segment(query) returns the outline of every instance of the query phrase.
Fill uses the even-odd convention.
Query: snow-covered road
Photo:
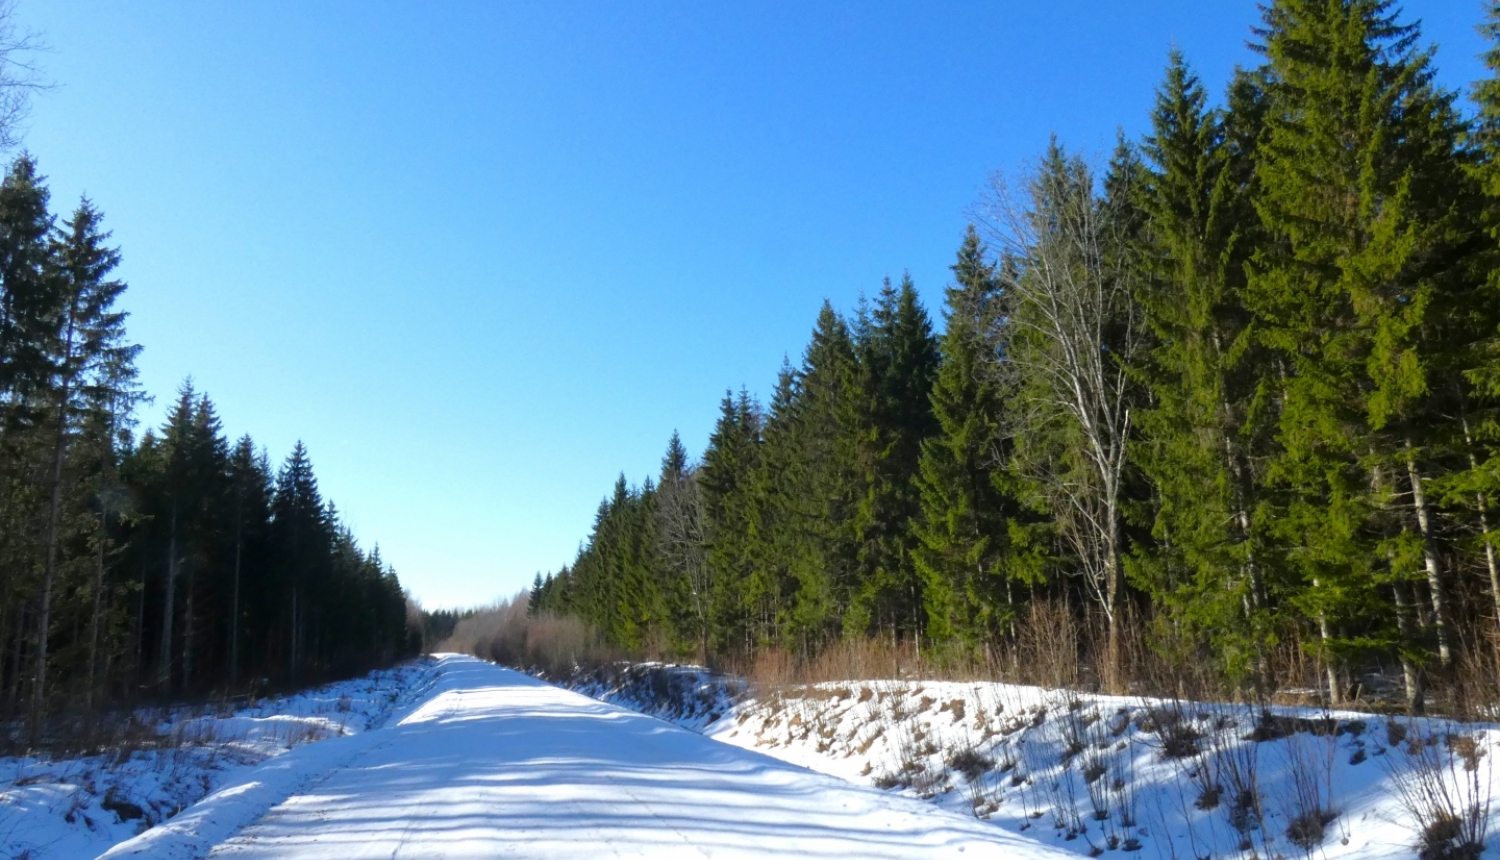
[[[277,858],[579,858],[634,857],[1015,858],[1025,860],[1070,856],[1008,834],[999,828],[711,740],[661,721],[590,699],[471,658],[450,655],[439,659],[429,693],[398,723],[355,737],[310,746],[304,753],[331,763],[243,829],[234,822],[237,798],[262,788],[252,774],[242,787],[227,787],[181,817],[236,832],[212,848],[210,858],[258,860]],[[169,839],[153,839],[119,845],[109,856],[177,858],[201,853]]]

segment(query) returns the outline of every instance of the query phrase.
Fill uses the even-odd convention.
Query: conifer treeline
[[[164,426],[134,436],[134,409],[142,400],[133,363],[140,349],[129,341],[117,300],[127,286],[112,275],[119,261],[96,207],[85,198],[65,221],[50,213],[48,190],[31,157],[13,162],[0,189],[0,717],[28,716],[256,683],[296,683],[381,665],[409,651],[405,598],[394,570],[357,546],[332,504],[321,499],[308,455],[300,442],[276,473],[248,435],[231,444],[208,398],[185,383]]]
[[[1489,655],[1500,612],[1500,511],[1500,106],[1500,41],[1485,56],[1492,77],[1473,88],[1473,115],[1434,79],[1432,52],[1384,0],[1276,0],[1253,31],[1262,65],[1236,71],[1221,106],[1215,106],[1182,55],[1172,53],[1145,139],[1121,142],[1102,175],[1055,142],[1025,177],[995,181],[961,246],[946,300],[946,331],[936,337],[909,281],[887,287],[848,321],[825,304],[799,367],[784,367],[768,408],[744,393],[726,398],[702,462],[691,463],[674,435],[659,478],[634,489],[621,476],[574,563],[534,585],[533,610],[580,614],[616,644],[715,654],[773,644],[810,654],[841,637],[896,636],[936,649],[981,649],[1008,636],[1028,600],[1064,600],[1097,631],[1101,683],[1123,690],[1121,632],[1132,628],[1185,661],[1211,661],[1230,684],[1266,692],[1273,652],[1292,642],[1326,669],[1327,693],[1337,702],[1370,666],[1400,667],[1411,707],[1421,707],[1425,685],[1467,655]],[[1486,35],[1500,40],[1500,4],[1490,3]]]

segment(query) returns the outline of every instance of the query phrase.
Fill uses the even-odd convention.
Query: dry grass
[[[1103,665],[1107,626],[1102,618],[1076,612],[1063,601],[1039,598],[1030,602],[1006,635],[980,649],[918,647],[917,642],[880,637],[840,639],[809,655],[773,646],[760,648],[748,655],[728,656],[716,661],[714,669],[741,676],[763,689],[879,679],[902,680],[997,681],[1087,692],[1101,692],[1097,667]],[[1146,619],[1127,619],[1122,660],[1130,694],[1200,699],[1243,699],[1242,695],[1216,678],[1212,656],[1183,646],[1163,647],[1162,627]]]

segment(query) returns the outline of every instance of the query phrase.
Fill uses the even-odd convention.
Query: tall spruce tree
[[[1434,407],[1452,394],[1451,340],[1464,338],[1456,311],[1468,289],[1463,268],[1453,264],[1465,242],[1463,158],[1457,148],[1461,127],[1451,96],[1434,85],[1430,53],[1417,49],[1418,30],[1400,23],[1387,0],[1288,0],[1265,7],[1260,49],[1266,54],[1269,106],[1257,170],[1257,207],[1271,239],[1254,255],[1245,296],[1256,314],[1260,341],[1275,353],[1280,372],[1278,447],[1268,472],[1281,500],[1271,520],[1301,584],[1294,602],[1317,626],[1333,698],[1343,696],[1340,666],[1361,652],[1395,648],[1411,670],[1432,652],[1443,665],[1451,661],[1453,612],[1437,527],[1425,485],[1436,450],[1453,428]],[[1409,680],[1408,697],[1419,708],[1421,691]]]
[[[256,452],[253,440],[247,434],[237,442],[228,460],[227,484],[232,497],[228,500],[232,544],[230,605],[229,611],[228,677],[231,685],[238,683],[244,640],[243,630],[250,626],[246,621],[253,602],[246,593],[246,572],[264,570],[266,563],[265,552],[271,515],[271,502],[273,491],[273,477],[265,454]]]
[[[1152,398],[1138,418],[1145,438],[1137,454],[1158,495],[1154,527],[1156,547],[1142,574],[1150,594],[1168,608],[1172,622],[1186,624],[1194,637],[1203,637],[1231,677],[1264,683],[1257,674],[1265,648],[1273,634],[1263,524],[1256,515],[1263,482],[1254,465],[1264,442],[1255,405],[1264,368],[1243,301],[1244,266],[1256,228],[1243,166],[1235,163],[1251,154],[1233,151],[1224,114],[1208,109],[1206,92],[1179,52],[1174,51],[1158,95],[1145,148],[1152,170],[1140,199],[1148,218],[1141,300],[1153,341],[1141,369]]]
[[[708,573],[702,493],[699,487],[697,469],[691,462],[678,434],[674,431],[664,454],[658,486],[657,523],[657,554],[664,578],[664,596],[671,638],[676,650],[683,653],[696,653],[698,659],[706,661],[708,657],[710,583]]]
[[[786,476],[786,496],[790,511],[787,528],[793,530],[790,575],[795,583],[795,598],[789,614],[793,637],[808,650],[816,650],[839,635],[843,613],[856,589],[857,542],[854,523],[860,497],[858,367],[853,340],[844,319],[825,300],[798,371],[798,401],[792,431],[796,460]]]
[[[859,365],[859,459],[864,489],[855,516],[859,582],[845,620],[845,634],[887,631],[895,637],[920,636],[925,628],[920,581],[910,554],[916,543],[909,524],[920,511],[920,494],[916,484],[922,443],[937,433],[930,396],[938,365],[938,347],[926,312],[921,306],[909,275],[896,287],[886,280],[869,320],[855,344]]]
[[[1473,206],[1481,244],[1467,256],[1480,290],[1468,299],[1467,310],[1478,333],[1458,362],[1463,378],[1454,385],[1449,408],[1457,412],[1460,437],[1451,473],[1432,482],[1437,497],[1446,505],[1445,519],[1463,539],[1459,546],[1477,556],[1491,608],[1490,636],[1496,632],[1494,622],[1500,618],[1500,534],[1492,504],[1500,491],[1500,324],[1500,201],[1500,3],[1488,2],[1486,19],[1480,29],[1491,42],[1483,57],[1489,76],[1474,85],[1472,94],[1478,111],[1469,138],[1469,172],[1482,198]]]
[[[787,644],[796,642],[790,623],[797,587],[792,571],[801,545],[799,507],[795,496],[795,476],[802,466],[797,430],[801,401],[799,373],[784,358],[765,420],[758,463],[749,492],[749,537],[752,562],[745,595],[755,629],[753,637],[758,644]]]
[[[1000,360],[999,327],[1002,321],[999,282],[976,230],[970,224],[952,269],[956,281],[946,289],[946,329],[940,340],[942,363],[930,398],[939,433],[923,442],[920,466],[921,513],[913,527],[920,542],[913,556],[922,579],[928,638],[937,643],[959,640],[971,649],[997,634],[1014,613],[1013,572],[1005,563],[1009,550],[1009,527],[1014,505],[995,478],[1002,472],[1002,433],[1004,386],[997,367]]]
[[[65,490],[78,482],[64,473],[71,460],[70,449],[90,421],[89,412],[129,396],[134,374],[133,361],[139,350],[125,340],[124,323],[126,315],[113,307],[126,286],[110,277],[120,260],[118,252],[106,245],[110,234],[101,228],[101,215],[86,198],[52,238],[43,275],[55,296],[54,319],[46,327],[51,336],[43,342],[48,365],[49,421],[51,428],[46,548],[38,618],[35,695],[38,710],[45,695],[54,590],[64,563]]]
[[[278,627],[282,633],[281,649],[289,677],[295,682],[304,676],[308,657],[307,638],[314,625],[313,597],[319,593],[329,557],[330,531],[323,502],[306,448],[299,439],[278,473],[272,502],[271,543],[280,578],[274,593],[282,602]]]

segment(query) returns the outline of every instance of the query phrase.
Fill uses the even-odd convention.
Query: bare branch
[[[47,51],[47,46],[38,34],[19,26],[16,19],[16,0],[0,0],[0,149],[11,149],[19,144],[23,125],[30,115],[31,99],[33,95],[53,89],[53,84],[44,80],[34,55]]]

